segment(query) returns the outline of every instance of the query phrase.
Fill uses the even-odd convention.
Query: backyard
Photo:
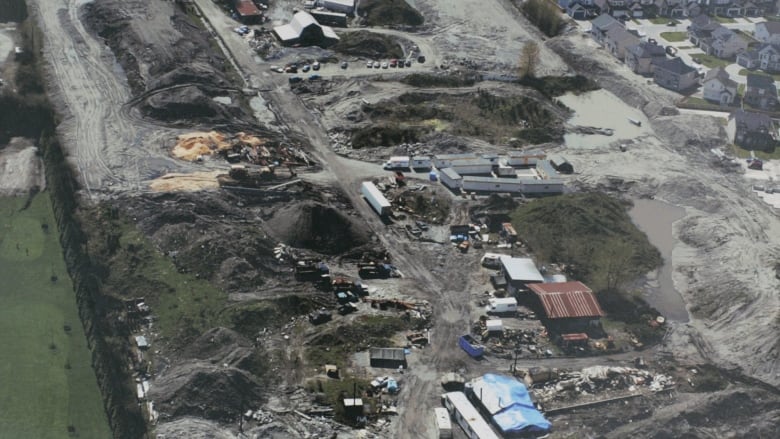
[[[685,41],[688,37],[687,32],[681,31],[675,31],[673,32],[663,32],[660,34],[661,38],[662,38],[669,42],[680,42]]]

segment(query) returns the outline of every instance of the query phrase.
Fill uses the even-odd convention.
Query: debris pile
[[[179,135],[172,151],[173,156],[180,159],[190,161],[203,161],[206,157],[220,155],[229,162],[233,163],[240,162],[270,167],[287,166],[307,166],[311,165],[309,158],[300,148],[275,144],[268,139],[240,132],[230,136],[217,131],[197,132]]]
[[[642,391],[658,392],[672,387],[674,383],[671,376],[660,374],[654,374],[649,371],[626,367],[591,366],[578,371],[560,372],[557,379],[549,381],[549,382],[534,390],[540,402],[546,403],[568,401],[590,395],[605,393],[614,393],[608,396],[619,396],[626,393],[642,393]]]

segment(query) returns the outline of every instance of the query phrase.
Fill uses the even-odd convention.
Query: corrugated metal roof
[[[459,167],[480,165],[485,166],[492,166],[492,163],[488,159],[480,158],[467,158],[462,159],[452,160],[452,164],[451,167]]]
[[[592,317],[602,317],[604,314],[592,290],[582,283],[577,281],[572,282],[530,284],[529,287],[539,298],[545,311],[546,316],[550,319],[565,318]]]
[[[245,17],[262,15],[262,13],[251,0],[238,0],[236,6],[236,10],[239,15]]]
[[[454,180],[459,180],[462,178],[456,171],[451,168],[442,168],[444,169],[440,169],[440,173],[443,175],[447,176],[449,179]]]

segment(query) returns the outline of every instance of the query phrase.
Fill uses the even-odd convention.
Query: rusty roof
[[[251,0],[239,0],[236,4],[236,10],[239,15],[245,17],[262,15],[262,13],[257,7]]]
[[[529,284],[528,287],[539,297],[548,319],[590,317],[602,317],[604,314],[592,290],[582,283],[577,281],[572,282],[552,283],[543,283]]]

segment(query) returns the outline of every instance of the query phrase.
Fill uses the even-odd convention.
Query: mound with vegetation
[[[658,267],[663,262],[660,253],[649,241],[646,235],[635,226],[628,214],[629,204],[601,193],[581,193],[536,200],[520,207],[511,214],[512,222],[524,240],[540,261],[566,264],[570,275],[574,278],[583,280],[597,290],[615,290],[630,281]]]
[[[370,26],[399,25],[405,25],[418,26],[423,24],[424,20],[423,15],[404,0],[362,0],[358,7],[358,15],[364,17],[365,23]]]
[[[343,33],[340,37],[340,41],[332,47],[333,50],[346,55],[371,58],[402,58],[404,54],[400,42],[391,36],[361,30],[359,31]]]
[[[435,131],[443,131],[453,135],[473,137],[496,143],[504,138],[515,137],[533,144],[557,141],[562,141],[564,110],[550,103],[528,96],[497,95],[485,90],[475,93],[454,94],[444,93],[409,92],[401,95],[393,103],[383,102],[363,106],[363,110],[374,123],[369,126],[352,131],[352,143],[354,148],[395,145],[399,143],[420,141],[426,134]]]

